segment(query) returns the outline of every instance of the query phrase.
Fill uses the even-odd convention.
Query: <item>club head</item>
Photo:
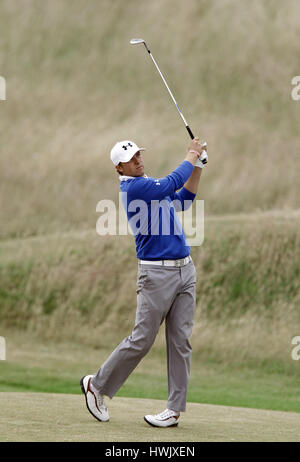
[[[146,43],[145,42],[143,39],[139,38],[134,38],[130,40],[130,44],[134,45],[142,43]]]

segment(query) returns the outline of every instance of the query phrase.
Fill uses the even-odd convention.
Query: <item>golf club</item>
[[[134,38],[130,40],[130,44],[134,45],[143,43],[151,58],[164,83],[176,107],[182,119],[189,134],[192,140],[193,138],[194,140],[194,136],[189,126],[178,105],[169,87],[154,58],[144,39],[140,38]],[[200,158],[203,163],[207,163],[207,156],[206,151],[204,151],[201,156],[201,158]]]

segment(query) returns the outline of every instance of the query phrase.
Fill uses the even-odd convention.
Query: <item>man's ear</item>
[[[119,164],[115,166],[116,169],[118,173],[122,175],[123,174],[123,170],[120,162]]]

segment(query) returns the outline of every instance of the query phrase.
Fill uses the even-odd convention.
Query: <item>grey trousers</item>
[[[186,399],[190,370],[190,363],[192,350],[189,340],[192,331],[195,302],[195,295],[196,275],[194,265],[192,261],[182,268],[172,267],[166,267],[155,265],[143,265],[139,263],[137,282],[137,307],[135,323],[132,333],[120,343],[92,378],[92,384],[103,394],[112,398],[153,345],[161,324],[165,321],[165,329],[167,353],[168,399],[167,407],[175,411],[186,411]]]

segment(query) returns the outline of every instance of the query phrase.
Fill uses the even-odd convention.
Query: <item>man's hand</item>
[[[207,143],[205,142],[201,144],[203,149],[201,154],[198,160],[196,161],[195,166],[196,167],[198,167],[202,169],[207,162],[208,158],[207,152]]]
[[[191,142],[188,149],[188,153],[186,159],[187,160],[194,165],[198,167],[202,168],[204,164],[203,164],[202,160],[207,159],[206,148],[207,150],[207,145],[208,144],[204,143],[201,144],[198,137],[195,137]]]
[[[203,149],[202,150],[202,145],[199,140],[199,137],[195,137],[190,143],[188,150],[191,151],[197,151],[199,154],[200,155]]]
[[[196,167],[201,167],[199,168],[194,168],[192,174],[184,185],[185,189],[189,191],[194,194],[197,194],[200,179],[202,171],[204,165],[202,161],[203,160],[207,159],[207,155],[206,151],[207,147],[206,141],[201,144],[198,137],[196,137],[191,141],[186,159]]]

